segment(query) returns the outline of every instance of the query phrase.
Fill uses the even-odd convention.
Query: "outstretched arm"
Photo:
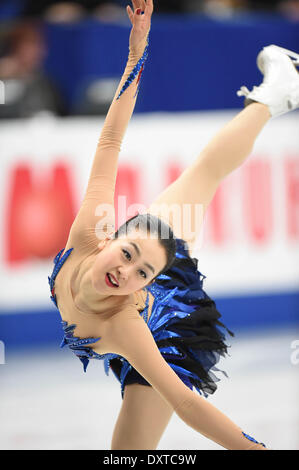
[[[205,436],[227,449],[234,450],[266,450],[261,444],[255,443],[244,436],[241,429],[226,416],[204,398],[189,389],[180,379],[164,359],[160,352],[148,327],[144,321],[134,309],[127,307],[124,311],[115,316],[110,333],[111,343],[114,353],[126,358],[131,365],[152,385],[169,404],[183,421],[188,425]]]
[[[153,9],[153,0],[133,0],[134,13],[128,5],[127,12],[132,24],[129,46],[129,55],[126,67],[105,120],[95,154],[84,199],[79,212],[72,226],[71,233],[73,245],[78,244],[82,246],[94,242],[98,243],[97,238],[101,238],[99,219],[103,215],[110,228],[114,225],[114,194],[118,163],[118,156],[121,149],[121,144],[134,109],[138,93],[139,82],[147,52],[148,37]],[[99,208],[101,204],[109,206],[109,214],[105,215]],[[138,12],[144,11],[143,16]],[[96,224],[98,229],[95,234]]]

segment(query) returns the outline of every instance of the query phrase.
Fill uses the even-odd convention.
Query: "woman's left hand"
[[[144,44],[150,30],[151,24],[151,18],[153,11],[153,0],[132,0],[134,11],[132,10],[130,6],[127,6],[127,12],[130,20],[132,24],[132,28],[130,36],[130,50],[133,54],[139,52],[142,47],[144,48]],[[140,13],[144,12],[144,14]]]

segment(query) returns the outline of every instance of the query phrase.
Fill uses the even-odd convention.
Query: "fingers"
[[[146,3],[145,0],[132,0],[133,8],[134,6],[134,11],[139,8],[144,12],[146,7]]]
[[[127,6],[127,13],[132,24],[133,24],[133,20],[134,14],[130,6]]]
[[[133,9],[135,13],[137,8],[138,9],[140,7],[139,2],[140,4],[139,0],[132,0],[133,8]]]
[[[146,0],[146,4],[145,13],[146,14],[150,16],[152,15],[154,9],[153,0]]]
[[[143,0],[141,0],[141,5],[142,3],[141,7],[143,12],[145,12],[146,8],[146,2]]]
[[[153,0],[132,0],[132,1],[134,12],[136,12],[136,9],[141,8],[141,9],[145,14],[150,16],[153,12]]]
[[[153,0],[141,0],[143,10],[145,14],[145,15],[150,17],[152,15],[154,7],[153,4]]]
[[[134,18],[134,14],[136,14],[136,10],[140,8],[144,13],[146,17],[150,18],[153,12],[153,0],[132,0],[133,10],[132,9],[128,4],[127,9],[127,13],[132,24],[133,26]]]

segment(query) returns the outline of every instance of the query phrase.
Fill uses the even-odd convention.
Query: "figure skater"
[[[172,214],[167,218],[162,213],[162,206],[191,204],[191,227],[196,217],[196,207],[199,203],[205,212],[219,185],[226,176],[241,165],[249,154],[258,135],[270,118],[299,107],[299,80],[296,66],[299,56],[276,46],[265,47],[258,55],[258,67],[264,75],[264,83],[250,91],[243,86],[238,94],[246,97],[244,109],[218,133],[180,177],[160,194],[146,212],[130,219],[115,232],[114,217],[109,210],[104,218],[100,207],[113,207],[118,158],[123,137],[133,112],[149,45],[148,41],[154,0],[132,0],[133,10],[128,5],[127,12],[132,25],[129,42],[129,53],[127,65],[105,120],[96,151],[84,200],[71,228],[66,246],[54,259],[54,269],[49,281],[52,300],[60,311],[64,333],[62,346],[66,345],[81,359],[85,372],[90,359],[103,359],[106,374],[111,369],[121,385],[122,407],[113,433],[111,449],[155,449],[174,411],[190,427],[227,449],[234,450],[265,450],[266,446],[252,438],[205,399],[216,390],[215,363],[228,352],[224,333],[229,332],[219,320],[220,315],[213,300],[203,290],[203,276],[197,269],[198,259],[189,257],[196,241],[196,234],[183,238],[174,235],[184,233],[183,221]],[[169,237],[162,236],[166,229]]]

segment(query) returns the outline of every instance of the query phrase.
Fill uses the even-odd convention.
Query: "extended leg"
[[[126,449],[137,450],[155,450],[168,424],[173,413],[173,409],[169,405],[156,390],[149,386],[137,384],[130,384],[125,387],[123,403],[114,430],[112,439],[111,450],[122,450]]]
[[[163,218],[172,226],[175,235],[184,239],[188,242],[189,247],[192,251],[201,227],[199,220],[201,215],[201,222],[208,206],[213,198],[220,183],[226,176],[241,165],[251,152],[257,137],[271,116],[267,106],[259,103],[252,103],[243,110],[219,132],[203,150],[194,162],[181,174],[179,178],[163,191],[153,202],[149,207],[148,212]],[[186,213],[190,213],[189,222],[190,230],[186,231],[186,218],[182,217],[185,205]],[[165,217],[165,208],[175,206],[179,209],[175,215],[171,210]]]

